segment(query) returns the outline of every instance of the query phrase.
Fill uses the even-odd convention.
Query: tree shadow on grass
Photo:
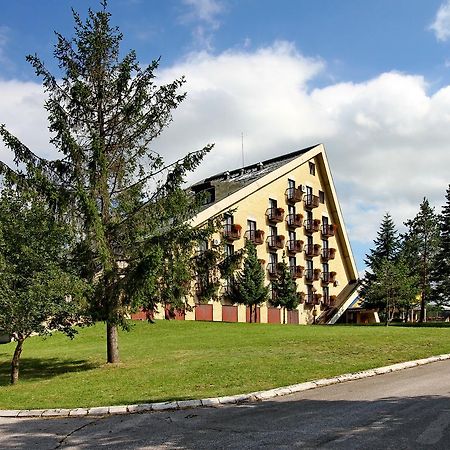
[[[20,359],[20,376],[19,380],[22,382],[27,381],[36,381],[51,378],[68,373],[93,370],[100,365],[89,361],[80,359],[76,360],[56,358],[25,358]],[[0,386],[7,386],[10,382],[10,360],[0,365]]]

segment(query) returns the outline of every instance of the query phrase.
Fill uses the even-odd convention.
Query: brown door
[[[222,321],[225,322],[237,322],[238,320],[238,308],[237,306],[223,305],[222,308]]]
[[[299,311],[297,310],[290,310],[292,311],[287,311],[287,323],[290,324],[299,324]]]
[[[281,323],[280,316],[280,314],[281,310],[277,308],[271,307],[269,307],[268,310],[268,323]]]
[[[195,320],[200,321],[212,321],[213,319],[213,305],[211,304],[196,304],[195,309]]]

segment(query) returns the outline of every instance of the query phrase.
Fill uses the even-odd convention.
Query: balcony
[[[304,267],[302,266],[296,265],[298,266],[291,266],[289,267],[292,278],[295,279],[302,278],[304,273]]]
[[[282,222],[284,217],[284,209],[282,208],[268,208],[266,211],[266,215],[267,219],[269,222],[278,223]]]
[[[334,283],[336,280],[336,272],[323,272],[322,275],[322,283],[325,284]]]
[[[331,295],[329,298],[329,304],[330,306],[334,306],[336,304],[337,296],[335,295]]]
[[[288,240],[286,246],[288,254],[289,253],[297,253],[302,252],[303,248],[303,243],[305,243],[301,240]]]
[[[225,239],[231,241],[235,240],[240,239],[242,227],[240,225],[236,224],[225,224],[224,228],[223,235]]]
[[[303,193],[299,188],[291,187],[293,188],[288,188],[285,193],[287,202],[294,203],[298,202],[302,200]]]
[[[289,214],[286,218],[286,223],[288,227],[297,228],[302,226],[303,222],[303,216],[300,214]]]
[[[306,245],[305,248],[305,255],[308,257],[312,257],[319,256],[321,247],[319,244],[314,244],[312,245]]]
[[[282,249],[284,246],[285,237],[282,235],[271,235],[267,237],[267,242],[269,249],[273,249],[277,250],[278,249]]]
[[[337,229],[336,225],[332,224],[323,224],[321,229],[322,237],[331,237],[335,235],[336,227]]]
[[[310,282],[314,281],[314,271],[311,269],[306,269],[304,272],[305,280],[306,282]]]
[[[312,220],[305,220],[304,224],[305,230],[305,232],[309,233],[313,233],[319,231],[320,227],[320,220],[318,219],[314,219]]]
[[[247,230],[245,233],[245,238],[250,241],[255,245],[259,245],[263,244],[264,240],[264,231],[262,230]]]
[[[322,297],[322,294],[315,293],[314,295],[313,293],[313,304],[315,305],[319,305],[321,301]]]
[[[304,207],[310,209],[312,209],[318,207],[320,202],[319,197],[311,194],[304,196]]]
[[[304,304],[306,299],[306,294],[303,292],[298,292],[297,294],[299,299],[299,303],[302,304]]]
[[[322,253],[321,255],[322,259],[326,261],[335,259],[336,251],[336,249],[334,248],[324,248],[323,250],[322,248]]]
[[[267,265],[267,269],[268,277],[271,279],[273,279],[277,277],[278,273],[278,263],[270,263]]]

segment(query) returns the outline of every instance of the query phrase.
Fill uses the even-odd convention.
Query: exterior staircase
[[[360,284],[357,280],[352,283],[349,283],[342,291],[337,298],[334,305],[333,305],[328,309],[322,312],[322,314],[317,318],[316,323],[319,324],[329,324],[327,325],[335,324],[342,315],[352,304],[356,300],[358,296],[359,292],[358,288]]]

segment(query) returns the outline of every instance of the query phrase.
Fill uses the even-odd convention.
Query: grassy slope
[[[120,333],[121,364],[114,366],[104,365],[105,351],[104,327],[100,325],[82,330],[73,342],[60,334],[46,339],[36,337],[26,341],[22,361],[21,380],[16,387],[8,387],[9,363],[14,344],[0,345],[0,408],[47,408],[121,404],[194,398],[242,393],[297,383],[308,380],[444,353],[450,353],[450,330],[437,328],[432,329],[385,327],[291,326],[260,324],[239,324],[159,321],[154,325],[137,322],[130,333]]]

